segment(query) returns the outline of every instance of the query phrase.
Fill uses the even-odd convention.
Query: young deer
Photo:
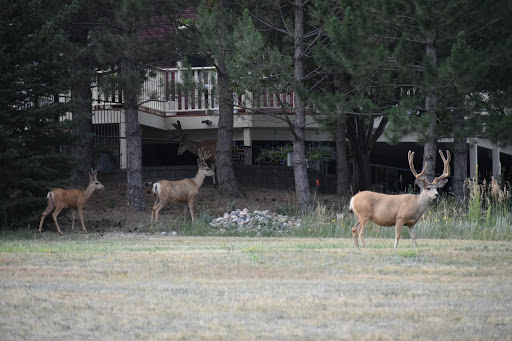
[[[153,221],[158,222],[158,212],[170,201],[187,203],[190,211],[192,222],[194,221],[194,205],[199,189],[202,185],[206,176],[213,176],[216,174],[207,165],[205,161],[211,156],[210,152],[200,149],[198,154],[199,154],[198,164],[199,168],[195,178],[188,178],[177,181],[159,180],[153,184],[153,192],[155,196],[155,203],[152,209],[151,220],[152,225]]]
[[[206,140],[198,142],[195,142],[189,139],[188,135],[183,132],[180,121],[177,121],[177,124],[172,124],[175,128],[178,134],[173,134],[180,139],[177,154],[181,155],[187,150],[194,154],[199,156],[199,150],[208,151],[210,155],[206,161],[210,162],[211,168],[215,173],[216,147],[216,140]],[[213,178],[213,187],[216,187],[216,180],[214,175]]]
[[[428,182],[423,176],[426,170],[427,163],[426,162],[421,173],[417,174],[413,164],[414,153],[409,150],[408,157],[409,165],[412,173],[416,178],[415,182],[421,190],[419,195],[408,194],[394,195],[389,195],[367,191],[360,192],[353,196],[350,202],[350,209],[356,216],[358,221],[352,229],[353,239],[356,247],[358,247],[358,236],[361,240],[361,244],[365,247],[364,234],[364,230],[368,221],[372,221],[376,224],[382,226],[395,226],[395,241],[394,246],[396,249],[400,237],[403,225],[408,226],[413,242],[414,247],[416,247],[416,237],[414,226],[428,208],[432,201],[439,196],[437,189],[444,187],[448,180],[446,179],[450,173],[450,162],[451,156],[448,150],[446,159],[441,150],[439,152],[444,164],[444,170],[442,175],[434,179],[432,183]]]
[[[97,179],[97,170],[91,170],[89,177],[90,181],[88,186],[85,190],[73,189],[68,190],[60,188],[54,188],[47,194],[48,202],[47,209],[43,212],[39,227],[38,232],[41,233],[43,223],[47,215],[53,210],[55,210],[52,216],[57,228],[59,234],[62,235],[62,232],[57,221],[57,217],[63,208],[72,208],[72,230],[74,230],[75,213],[74,209],[78,209],[81,222],[84,232],[88,233],[84,224],[83,213],[83,207],[85,203],[89,198],[95,189],[103,189],[104,187]]]

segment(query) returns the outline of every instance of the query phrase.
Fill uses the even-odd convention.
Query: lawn
[[[26,239],[11,237],[0,240],[0,335],[2,340],[77,340],[204,339],[208,340],[287,339],[325,340],[338,339],[444,339],[449,340],[486,339],[512,339],[512,242],[472,241],[419,239],[417,249],[410,248],[410,240],[402,240],[397,250],[392,248],[393,240],[367,238],[367,249],[355,249],[352,239],[192,237],[134,234],[85,234],[71,233],[61,237],[47,233]]]

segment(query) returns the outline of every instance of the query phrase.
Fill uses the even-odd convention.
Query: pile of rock
[[[301,219],[296,217],[290,217],[286,215],[279,215],[274,213],[270,213],[268,210],[262,211],[256,210],[251,213],[247,208],[241,209],[243,210],[238,209],[230,213],[226,213],[221,217],[215,219],[209,224],[214,227],[220,228],[222,232],[235,230],[241,232],[255,231],[259,234],[264,231],[273,232],[287,232],[301,226]]]

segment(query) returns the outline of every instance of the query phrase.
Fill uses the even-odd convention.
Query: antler
[[[447,149],[446,152],[446,159],[441,150],[439,150],[439,152],[444,164],[444,170],[442,175],[438,177],[437,177],[433,180],[433,184],[436,184],[440,181],[448,177],[450,173],[450,165],[451,155],[449,151]]]
[[[200,161],[204,163],[206,163],[206,159],[207,160],[212,156],[211,152],[210,152],[206,150],[202,147],[198,149],[198,156]]]
[[[95,180],[93,181],[98,181],[97,178],[97,170],[95,170],[92,168],[91,167],[91,171],[89,175],[90,180],[92,181]]]
[[[409,151],[408,154],[408,159],[410,168],[413,175],[418,179],[422,177],[426,171],[427,166],[427,162],[425,162],[423,169],[420,174],[417,174],[416,170],[415,170],[413,162],[414,156],[414,152]]]
[[[177,124],[173,123],[172,125],[175,127],[178,132],[179,135],[182,135],[183,132],[180,121],[178,119]]]
[[[168,129],[169,134],[171,135],[171,139],[169,140],[173,140],[177,138],[181,138],[183,136],[183,132],[180,121],[178,119],[177,123],[172,123],[177,132],[178,133],[174,133],[172,130]]]

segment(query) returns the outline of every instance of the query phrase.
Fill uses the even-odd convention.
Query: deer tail
[[[49,192],[48,191],[47,197],[49,201],[53,202],[54,198],[53,200],[53,190]]]
[[[351,213],[354,213],[353,208],[353,202],[354,198],[352,197],[350,201],[349,210]]]
[[[152,190],[154,195],[157,196],[159,195],[161,187],[159,182],[155,182],[153,185]]]

